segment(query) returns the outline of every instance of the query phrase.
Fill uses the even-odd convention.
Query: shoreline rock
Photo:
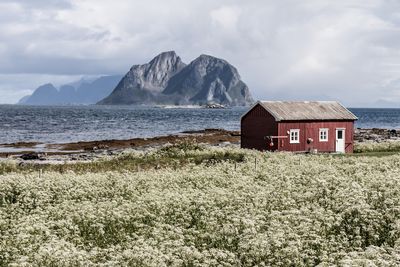
[[[354,140],[358,142],[363,142],[368,141],[379,142],[388,141],[386,140],[400,141],[400,130],[393,129],[389,129],[373,128],[367,129],[357,128],[356,130],[355,128]]]

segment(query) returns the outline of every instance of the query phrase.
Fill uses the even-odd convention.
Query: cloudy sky
[[[377,101],[400,102],[400,1],[396,0],[248,0],[142,0],[0,0],[0,103],[14,103],[40,85],[49,82],[59,85],[76,80],[84,76],[125,73],[133,64],[144,63],[162,51],[175,50],[185,62],[189,62],[201,54],[208,54],[226,59],[236,67],[256,99],[305,99],[338,100],[349,106],[363,106],[372,105]]]

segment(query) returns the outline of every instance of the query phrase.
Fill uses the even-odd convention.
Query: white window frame
[[[300,143],[300,129],[290,129],[289,134],[289,138],[290,144],[296,144]],[[297,138],[293,138],[291,137],[296,137],[297,135]]]
[[[328,142],[329,138],[329,129],[327,128],[320,128],[319,131],[319,142]],[[322,136],[322,132],[325,132],[325,137],[327,138],[323,139]]]

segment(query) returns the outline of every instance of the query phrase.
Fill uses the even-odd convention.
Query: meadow
[[[127,152],[117,158],[113,157],[90,163],[67,164],[60,166],[41,165],[42,171],[39,175],[37,166],[20,165],[11,161],[0,164],[0,266],[333,266],[400,266],[400,153],[379,157],[360,154],[356,157],[331,155],[313,155],[282,153],[263,153],[235,148],[212,148],[187,143],[146,152]],[[358,152],[369,152],[366,147]]]

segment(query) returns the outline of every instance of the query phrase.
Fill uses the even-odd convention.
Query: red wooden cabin
[[[331,152],[352,153],[354,140],[354,123],[357,117],[347,109],[337,102],[331,101],[259,101],[247,112],[241,117],[241,147],[251,149],[277,151],[324,152]]]

